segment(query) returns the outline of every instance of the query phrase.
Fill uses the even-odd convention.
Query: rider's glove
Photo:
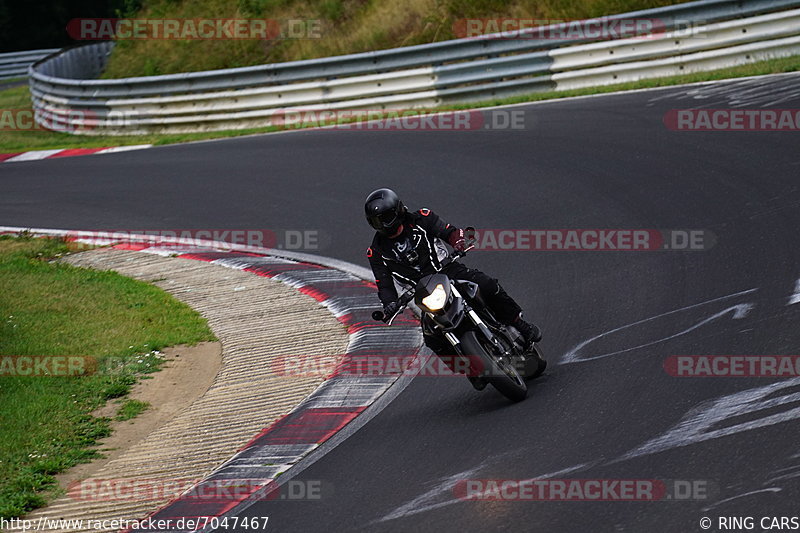
[[[385,317],[390,317],[394,315],[397,311],[399,307],[399,302],[393,301],[385,304],[383,309]]]
[[[457,229],[452,231],[448,239],[448,243],[458,252],[464,252],[466,248],[466,242],[463,229]]]

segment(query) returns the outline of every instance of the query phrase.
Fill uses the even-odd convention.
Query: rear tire
[[[502,394],[512,401],[517,402],[524,400],[527,394],[527,387],[524,381],[510,361],[506,361],[504,365],[499,364],[495,359],[488,354],[486,350],[477,339],[475,332],[467,331],[460,340],[465,354],[478,356],[482,360],[487,381],[492,385]]]

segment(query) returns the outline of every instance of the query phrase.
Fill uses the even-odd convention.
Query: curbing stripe
[[[16,153],[8,153],[0,154],[0,162],[4,162],[10,159],[19,155],[20,155],[20,151]]]
[[[400,375],[353,377],[349,371],[358,364],[354,357],[369,355],[378,358],[404,356],[411,363],[419,354],[422,344],[416,317],[408,310],[395,326],[376,328],[370,314],[376,307],[374,285],[347,273],[309,262],[234,252],[188,252],[177,257],[204,261],[281,281],[316,299],[349,328],[350,340],[345,355],[331,376],[296,408],[257,435],[228,461],[185,494],[149,516],[152,520],[173,520],[188,517],[218,517],[249,505],[255,500],[272,498],[278,489],[277,475],[287,471],[351,422],[391,387]],[[197,494],[216,493],[220,484],[239,481],[238,499],[198,499]],[[145,532],[145,529],[130,529],[129,533]],[[154,252],[164,252],[157,248]]]
[[[74,156],[90,155],[98,152],[104,148],[74,148],[72,149],[65,149],[49,157],[51,158],[68,157]]]
[[[11,162],[34,161],[48,158],[57,154],[64,150],[62,149],[58,149],[54,150],[46,150],[32,151],[24,152],[20,154],[7,159],[4,162],[8,163]]]
[[[140,145],[134,145],[115,147],[85,148],[58,149],[50,150],[40,150],[17,153],[12,153],[0,154],[0,163],[35,161],[45,159],[89,155],[113,153],[149,148],[153,146],[152,144],[144,144]]]
[[[139,145],[131,145],[115,147],[110,147],[104,148],[97,152],[98,154],[115,153],[136,150],[149,148],[153,146],[152,144],[143,144]]]

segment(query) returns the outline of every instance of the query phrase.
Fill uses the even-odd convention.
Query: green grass
[[[40,377],[0,376],[0,425],[3,429],[0,441],[0,518],[17,517],[43,504],[57,492],[53,475],[99,455],[93,444],[110,433],[109,419],[92,416],[92,412],[110,399],[123,397],[142,374],[156,370],[160,363],[158,348],[185,343],[190,344],[214,339],[205,321],[195,312],[155,286],[129,279],[112,272],[101,272],[44,261],[68,253],[69,247],[59,240],[0,237],[0,356],[29,355],[51,356],[66,355],[88,356],[97,362],[96,372],[81,377],[45,376]],[[142,409],[142,405],[125,403],[118,416],[133,416]]]
[[[118,421],[126,421],[136,417],[143,412],[150,408],[150,403],[132,399],[129,399],[124,402],[119,409],[114,419]]]
[[[148,0],[134,17],[141,18],[257,18],[261,19],[313,21],[320,31],[310,36],[265,40],[119,40],[104,76],[115,78],[228,68],[370,51],[440,41],[460,37],[453,24],[463,18],[496,18],[505,17],[541,20],[573,20],[675,4],[683,0],[395,0],[388,1],[342,0]]]
[[[768,60],[730,68],[671,77],[658,78],[628,83],[557,92],[541,92],[505,98],[499,98],[476,103],[451,105],[427,111],[439,111],[477,108],[498,105],[510,104],[637,89],[659,87],[681,84],[758,75],[782,73],[800,70],[800,55],[791,57]],[[273,127],[264,127],[230,131],[158,135],[130,136],[79,136],[47,131],[16,132],[0,129],[0,153],[63,148],[118,146],[136,144],[152,144],[159,145],[238,136],[279,131],[285,128]],[[0,109],[30,107],[27,87],[21,87],[0,92]],[[421,114],[427,110],[419,110]]]

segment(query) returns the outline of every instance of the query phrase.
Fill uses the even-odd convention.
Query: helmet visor
[[[369,222],[373,228],[379,231],[386,231],[395,228],[399,219],[397,213],[391,210],[388,210],[369,217]]]

